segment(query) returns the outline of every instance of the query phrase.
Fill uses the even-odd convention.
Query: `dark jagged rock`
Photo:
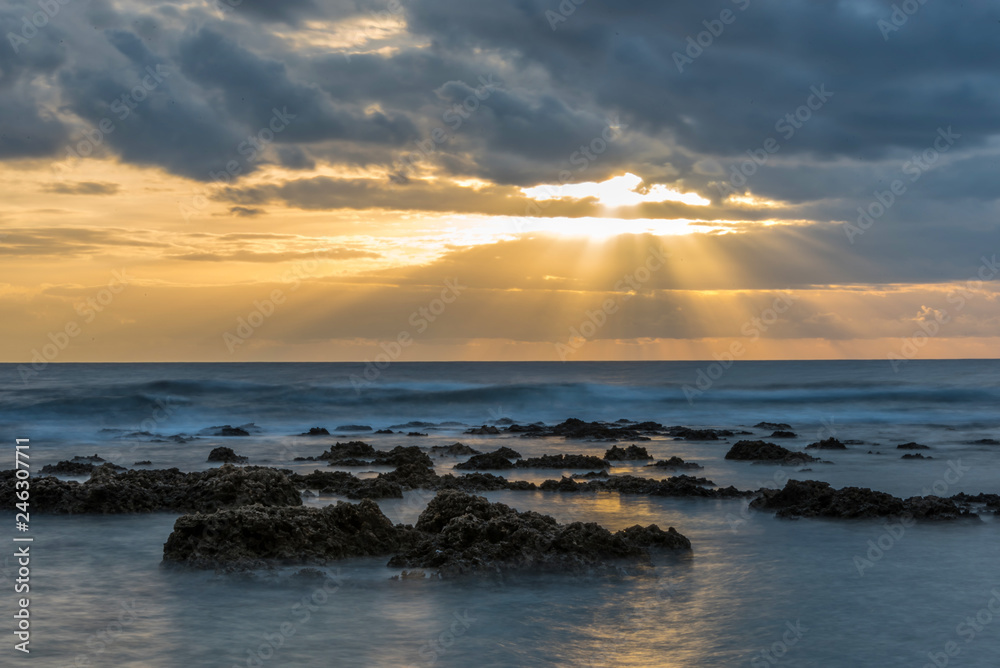
[[[667,460],[661,460],[652,464],[648,464],[647,467],[653,467],[671,470],[685,470],[700,469],[704,468],[703,466],[694,462],[685,462],[681,457],[673,456]]]
[[[1000,514],[1000,495],[982,493],[975,495],[970,495],[963,493],[952,496],[950,499],[961,505],[964,509],[971,510],[976,506],[983,506],[986,510],[991,511],[995,514]]]
[[[374,432],[376,434],[394,434],[393,430],[389,429],[381,429]]]
[[[505,490],[528,491],[537,489],[536,484],[525,481],[509,481],[502,477],[487,473],[472,473],[459,476],[448,474],[439,477],[436,489],[457,489],[469,492]]]
[[[429,435],[427,433],[415,432],[409,432],[406,436],[413,437],[425,437]]]
[[[570,478],[574,480],[588,480],[596,478],[608,478],[610,474],[605,470],[600,471],[593,471],[585,473],[572,474]]]
[[[664,532],[653,526],[612,533],[596,524],[575,523],[561,526],[551,517],[532,512],[519,512],[499,503],[491,503],[482,498],[450,490],[439,493],[420,516],[414,529],[427,536],[414,546],[389,560],[390,567],[435,569],[442,577],[472,574],[500,574],[517,571],[548,572],[615,572],[620,564],[642,567],[650,564],[648,546],[653,545],[680,550],[690,549],[689,541],[672,529]]]
[[[604,459],[610,461],[625,461],[648,460],[652,458],[644,447],[631,445],[626,448],[622,448],[616,445],[609,449],[605,452]]]
[[[786,430],[790,431],[792,428],[790,424],[784,423],[774,423],[764,421],[766,422],[761,422],[754,425],[754,428],[766,430]]]
[[[69,461],[61,461],[54,465],[46,465],[42,467],[40,473],[45,474],[72,475],[74,476],[85,475],[90,475],[96,467],[93,463],[71,460]],[[105,466],[110,466],[115,470],[125,470],[123,467],[112,464],[105,464]]]
[[[310,431],[300,434],[300,436],[329,436],[330,432],[326,428],[322,427],[313,427],[308,430]]]
[[[150,460],[140,460],[142,461],[138,461],[134,462],[133,466],[148,466],[153,464]]]
[[[341,460],[357,458],[369,458],[375,456],[376,452],[374,447],[362,441],[352,441],[345,443],[337,442],[326,451],[317,457],[317,459],[329,461],[332,464]]]
[[[673,426],[665,430],[666,435],[679,439],[694,441],[715,441],[722,437],[732,436],[734,434],[731,430],[708,429],[694,429],[682,426]]]
[[[335,432],[365,432],[372,431],[372,427],[367,425],[343,425],[336,427]]]
[[[508,459],[502,456],[496,451],[483,454],[479,454],[472,457],[467,461],[456,465],[455,468],[461,470],[502,470],[514,468],[514,464]]]
[[[323,494],[330,494],[355,499],[402,498],[402,488],[398,483],[381,478],[372,478],[360,479],[347,472],[316,471],[309,474],[290,474],[289,479],[297,489],[317,489]]]
[[[74,463],[82,463],[101,464],[107,461],[95,453],[94,455],[88,456],[74,456],[70,461]]]
[[[212,436],[229,437],[243,437],[251,435],[248,430],[242,427],[233,427],[229,425],[225,425],[218,427],[212,427],[213,432]]]
[[[481,425],[483,426],[468,429],[463,433],[473,435],[496,435],[500,434],[500,430],[497,427],[489,425]]]
[[[392,524],[373,501],[366,499],[357,504],[341,502],[322,508],[305,508],[253,506],[226,510],[210,514],[198,513],[179,517],[164,546],[164,562],[200,568],[257,568],[273,563],[322,563],[350,557],[390,555],[415,543],[421,537],[410,527]]]
[[[565,469],[569,468],[586,469],[602,469],[608,464],[602,459],[597,457],[577,454],[559,454],[557,455],[545,455],[535,458],[522,459],[514,463],[514,468],[542,468]]]
[[[834,490],[829,483],[814,481],[801,481],[789,480],[782,490],[764,489],[749,505],[756,510],[776,511],[777,517],[817,517],[851,519],[865,519],[895,517],[911,517],[918,520],[948,520],[972,518],[977,516],[961,508],[952,500],[934,496],[914,497],[904,500],[885,493],[865,488],[849,487]]]
[[[754,441],[745,440],[737,442],[725,455],[726,460],[775,462],[787,464],[797,464],[819,460],[805,453],[792,451],[772,443],[758,440]]]
[[[503,446],[498,449],[492,452],[493,453],[510,460],[514,460],[522,458],[521,454],[515,450],[507,446]]]
[[[917,453],[915,454],[905,454],[901,456],[901,459],[930,460],[934,457],[925,456],[921,454]]]
[[[259,503],[266,505],[301,505],[299,493],[281,470],[259,467],[236,467],[228,465],[202,472],[184,473],[178,469],[118,471],[111,463],[94,468],[89,480],[83,483],[48,477],[33,479],[31,503],[33,512],[61,514],[110,514],[170,511],[175,512],[212,511],[221,508]],[[0,478],[0,498],[14,499],[15,479],[13,471],[6,471]]]
[[[770,436],[770,438],[797,438],[797,434],[791,431],[783,430],[775,430]]]
[[[931,448],[925,445],[920,444],[913,442],[902,444],[896,446],[896,449],[901,450],[930,450]]]
[[[389,451],[375,451],[373,464],[398,466],[406,464],[414,464],[426,467],[433,467],[433,460],[417,446],[397,446]]]
[[[562,436],[568,439],[607,441],[611,442],[624,440],[639,441],[645,441],[652,440],[644,434],[648,432],[660,432],[664,426],[654,422],[648,422],[636,424],[630,424],[626,426],[596,422],[586,422],[573,417],[555,426],[546,428],[542,433],[548,436]]]
[[[832,437],[816,442],[806,446],[806,449],[839,450],[847,450],[846,446],[836,438]]]
[[[751,496],[756,492],[738,490],[731,486],[726,488],[710,489],[715,484],[707,479],[682,475],[662,480],[626,475],[608,477],[606,480],[592,480],[588,482],[577,482],[571,478],[563,477],[559,481],[545,480],[538,488],[544,491],[578,492],[615,491],[621,494],[672,497],[723,498],[737,498]]]
[[[236,463],[244,463],[248,461],[248,458],[244,456],[238,455],[230,448],[226,447],[215,447],[210,453],[206,461],[209,462]]]
[[[448,446],[434,446],[429,449],[432,453],[457,456],[468,455],[477,455],[481,452],[459,442],[453,444]]]
[[[371,466],[372,462],[365,460],[352,458],[343,459],[329,462],[328,466],[349,467],[364,467]]]

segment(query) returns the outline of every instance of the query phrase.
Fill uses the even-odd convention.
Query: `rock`
[[[749,505],[756,510],[774,510],[778,517],[817,517],[851,519],[866,519],[894,517],[912,517],[919,520],[948,520],[972,518],[976,516],[960,508],[951,500],[933,496],[902,499],[866,488],[849,487],[834,490],[829,483],[814,481],[801,481],[789,480],[782,490],[764,489]]]
[[[220,427],[212,427],[213,433],[211,435],[223,437],[240,437],[249,436],[249,431],[242,427],[233,427],[229,425],[225,425]]]
[[[791,431],[783,430],[776,430],[771,434],[770,438],[797,438],[797,434]]]
[[[595,471],[573,474],[569,477],[573,480],[588,480],[596,478],[608,478],[610,474],[605,470],[600,471]]]
[[[45,474],[74,475],[72,476],[90,475],[96,467],[94,463],[86,463],[73,460],[71,461],[61,461],[54,465],[46,465],[42,467],[40,473]],[[110,466],[116,470],[125,470],[123,467],[112,464],[104,464]]]
[[[522,455],[518,452],[506,446],[504,446],[492,452],[493,453],[510,460],[513,460],[522,458]]]
[[[425,437],[429,435],[427,433],[415,432],[409,432],[406,436],[413,437]]]
[[[635,568],[651,565],[647,546],[653,545],[680,550],[690,549],[690,543],[673,529],[663,532],[653,526],[647,528],[635,527],[614,534],[594,523],[559,524],[551,517],[532,512],[519,512],[499,503],[490,503],[484,498],[449,490],[438,493],[418,519],[415,529],[427,536],[413,547],[390,559],[389,567],[433,569],[443,577],[473,574],[499,574],[522,571],[539,572],[616,572],[621,563]]]
[[[360,479],[347,472],[316,471],[309,474],[290,474],[289,479],[297,489],[318,489],[324,494],[330,494],[355,499],[402,498],[402,488],[398,483],[381,478],[372,478]]]
[[[394,434],[393,430],[389,429],[381,429],[374,432],[376,434]]]
[[[805,453],[791,451],[775,444],[762,441],[749,441],[745,440],[737,442],[725,455],[726,460],[776,462],[786,464],[800,464],[819,460]]]
[[[449,446],[434,446],[430,448],[432,453],[457,456],[468,455],[477,455],[482,453],[470,447],[459,442],[457,442]]]
[[[322,427],[313,427],[308,430],[310,431],[300,434],[300,436],[329,436],[330,432],[326,428]]]
[[[984,438],[969,442],[969,444],[976,445],[1000,445],[1000,440],[995,439],[991,438]]]
[[[650,440],[646,433],[659,433],[663,430],[663,426],[655,422],[633,423],[624,424],[620,423],[587,422],[574,418],[570,418],[559,424],[550,427],[540,423],[525,426],[517,425],[512,425],[507,428],[508,432],[521,433],[523,437],[538,437],[561,436],[567,439],[584,439],[588,440],[614,442],[622,440],[637,441],[646,441]]]
[[[372,431],[372,427],[367,425],[343,425],[336,427],[335,432],[363,432]]]
[[[615,446],[605,452],[604,459],[610,461],[624,461],[647,460],[652,459],[645,448],[631,444],[628,448],[622,448]]]
[[[848,439],[843,441],[844,445],[864,445],[866,441],[854,439]]]
[[[152,462],[149,460],[140,460],[142,461],[138,461],[134,462],[133,466],[145,466],[152,465]]]
[[[686,462],[680,457],[673,456],[667,460],[661,460],[652,464],[648,464],[647,467],[652,467],[675,470],[692,469],[700,469],[704,468],[703,466],[694,462]]]
[[[175,468],[163,470],[121,470],[108,463],[94,469],[89,480],[83,483],[48,477],[32,479],[32,512],[62,514],[102,514],[211,511],[221,508],[253,504],[276,505],[301,505],[300,495],[287,477],[280,470],[258,467],[235,467],[228,464],[204,472],[184,473]],[[0,473],[0,499],[10,498],[13,507],[15,480],[14,471]]]
[[[500,434],[500,430],[496,426],[483,425],[480,427],[467,429],[464,433],[472,435],[496,435]]]
[[[405,464],[414,464],[426,467],[433,468],[433,460],[417,446],[397,446],[389,451],[375,451],[373,464],[399,466]]]
[[[557,455],[546,455],[536,458],[523,459],[514,463],[514,468],[542,468],[565,469],[573,468],[580,469],[602,469],[608,465],[603,459],[597,457],[577,454],[559,454]]]
[[[666,429],[665,433],[673,438],[694,441],[715,441],[722,437],[732,436],[733,432],[729,430],[705,429],[694,429],[682,426],[674,426]]]
[[[215,447],[210,453],[206,462],[239,463],[244,463],[248,461],[248,458],[243,456],[237,455],[231,448],[225,447]]]
[[[846,446],[836,438],[831,437],[821,441],[813,443],[805,447],[807,449],[839,450],[847,450]]]
[[[792,428],[790,424],[784,423],[761,422],[754,425],[754,428],[766,430],[785,430],[790,431]]]
[[[897,445],[896,448],[900,450],[930,450],[930,447],[913,442]]]
[[[614,491],[621,494],[670,497],[723,498],[737,498],[753,496],[756,492],[742,491],[732,487],[713,489],[707,487],[715,485],[710,480],[683,475],[661,480],[627,475],[609,477],[605,480],[594,480],[579,483],[571,478],[563,477],[559,481],[545,480],[538,488],[544,491],[579,492]]]
[[[362,441],[351,441],[346,443],[337,442],[325,452],[318,456],[318,460],[324,460],[328,461],[332,464],[342,460],[354,458],[369,458],[375,456],[376,452],[374,447]]]
[[[100,464],[105,462],[105,460],[96,453],[91,456],[74,456],[70,461],[74,463],[83,463]]]
[[[909,459],[930,460],[934,457],[925,456],[921,454],[917,453],[918,454],[908,454],[902,455],[901,459]]]
[[[419,537],[412,528],[401,525],[393,525],[373,501],[366,499],[357,504],[341,502],[323,508],[254,506],[224,510],[209,514],[199,513],[180,516],[164,546],[164,562],[199,568],[257,568],[273,563],[324,563],[345,558],[389,555],[413,545]]]
[[[514,468],[514,464],[508,459],[498,454],[498,451],[476,455],[472,457],[467,461],[456,465],[455,468],[461,470],[502,470]]]

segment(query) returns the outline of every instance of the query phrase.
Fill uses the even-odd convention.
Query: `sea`
[[[13,617],[17,605],[14,515],[4,512],[6,546],[0,558],[0,608],[8,622],[0,665],[69,666],[716,666],[935,666],[1000,666],[1000,524],[990,515],[977,521],[902,525],[892,521],[786,520],[748,509],[746,500],[673,499],[600,493],[486,492],[486,498],[567,521],[596,522],[614,531],[635,524],[673,526],[694,544],[690,554],[657,556],[653,570],[636,575],[521,574],[502,578],[399,579],[383,558],[352,559],[320,567],[321,577],[308,577],[292,567],[247,576],[163,567],[162,547],[178,515],[31,516],[30,657],[14,650]],[[319,454],[336,441],[363,440],[379,448],[464,443],[484,452],[506,444],[528,457],[562,452],[601,455],[610,443],[463,433],[481,425],[631,420],[748,431],[753,435],[701,442],[658,438],[642,443],[657,460],[676,455],[706,467],[697,474],[740,489],[778,488],[793,478],[872,488],[898,496],[1000,493],[1000,438],[1000,360],[755,362],[389,363],[72,364],[51,364],[39,370],[15,364],[0,365],[1,469],[14,468],[15,439],[29,439],[32,476],[48,463],[94,454],[126,467],[147,459],[153,468],[208,469],[207,453],[219,444],[231,447],[255,464],[309,472],[318,464],[294,459]],[[830,436],[851,443],[846,451],[822,451],[826,464],[778,467],[723,459],[738,438],[767,438],[772,431],[760,422],[787,423],[797,436],[779,442],[794,450]],[[432,495],[420,490],[378,503],[392,521],[413,523]],[[537,482],[581,471],[527,470],[499,472],[506,477]],[[897,444],[924,443],[926,460],[903,460]],[[665,477],[636,463],[613,467],[612,473]],[[248,437],[211,436],[220,425],[244,426]],[[436,456],[437,471],[444,474],[465,457]],[[304,502],[319,507],[347,499],[314,495]],[[331,437],[300,437],[312,427],[326,427]],[[389,469],[350,469],[364,478]]]

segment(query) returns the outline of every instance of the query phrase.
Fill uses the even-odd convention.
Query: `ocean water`
[[[919,525],[892,532],[880,522],[790,521],[748,511],[744,502],[536,492],[495,492],[486,497],[569,521],[596,521],[614,531],[636,523],[674,526],[694,543],[691,555],[660,557],[652,573],[633,577],[517,576],[503,580],[397,581],[383,558],[351,560],[324,568],[328,581],[304,580],[287,568],[246,578],[161,568],[162,547],[177,515],[32,517],[32,663],[41,666],[577,666],[1000,666],[1000,592],[1000,524],[994,521]],[[52,365],[23,382],[17,365],[0,365],[0,428],[10,445],[3,468],[12,468],[14,438],[31,438],[32,467],[93,453],[125,466],[147,458],[157,468],[205,469],[208,450],[226,444],[257,463],[309,471],[317,465],[292,459],[322,452],[334,441],[361,438],[378,447],[464,443],[481,450],[510,445],[526,456],[560,452],[602,454],[608,444],[463,434],[466,428],[499,421],[646,420],[697,427],[742,428],[764,438],[771,432],[751,427],[759,421],[788,422],[799,436],[780,443],[796,449],[825,436],[865,441],[844,452],[823,452],[830,464],[783,468],[723,460],[732,441],[692,442],[659,439],[643,444],[658,459],[676,455],[705,465],[702,474],[719,484],[750,488],[782,486],[789,477],[868,487],[899,495],[1000,492],[1000,447],[973,443],[1000,436],[998,361],[912,361],[895,373],[887,361],[864,362],[739,362],[726,369],[706,363],[395,363],[380,371],[360,364],[186,364]],[[394,521],[413,522],[431,496],[418,491],[379,504]],[[420,431],[427,437],[342,431],[328,438],[298,438],[309,427],[349,425]],[[254,423],[251,436],[172,442],[162,437],[198,433],[213,425]],[[13,559],[0,559],[3,615],[14,613]],[[911,441],[930,445],[932,460],[903,461],[894,445]],[[565,471],[502,471],[506,477],[541,482]],[[464,458],[438,457],[435,464],[442,474]],[[654,476],[637,465],[613,471]],[[334,496],[307,499],[313,506],[334,503]]]

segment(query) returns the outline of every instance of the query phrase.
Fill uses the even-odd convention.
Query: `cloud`
[[[118,193],[120,189],[119,185],[115,183],[91,182],[78,182],[70,183],[43,184],[42,191],[56,194],[77,195],[113,195]]]

